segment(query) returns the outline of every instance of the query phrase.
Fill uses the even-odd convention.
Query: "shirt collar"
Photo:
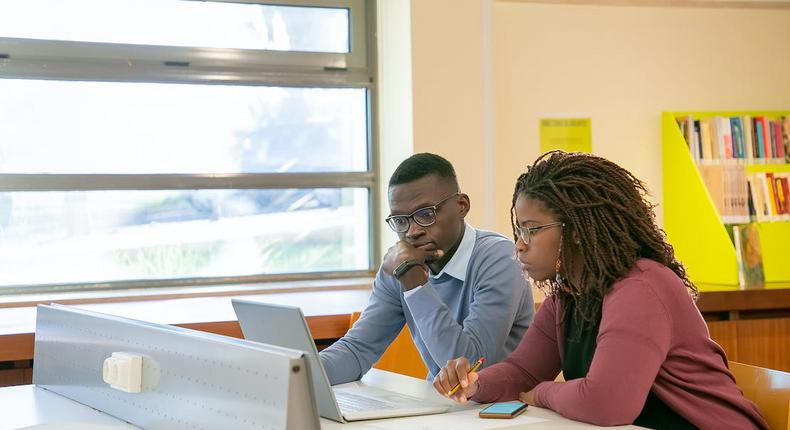
[[[465,227],[463,237],[455,253],[439,273],[435,275],[430,274],[431,279],[436,279],[441,277],[445,273],[462,282],[466,281],[465,280],[468,264],[471,257],[476,239],[476,230],[467,223],[465,223]]]

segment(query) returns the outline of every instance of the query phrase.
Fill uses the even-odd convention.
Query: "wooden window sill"
[[[370,292],[370,280],[367,286],[334,290],[307,291],[208,297],[200,297],[80,304],[69,303],[78,308],[162,324],[168,324],[230,336],[241,337],[241,332],[231,304],[231,297],[242,297],[246,299],[263,301],[271,303],[300,306],[305,314],[311,331],[316,340],[338,339],[348,331],[350,314],[362,310],[367,303]],[[33,353],[36,307],[31,306],[0,308],[0,362],[33,359]]]

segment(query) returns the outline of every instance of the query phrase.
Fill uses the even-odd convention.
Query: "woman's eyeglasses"
[[[560,222],[554,222],[532,227],[524,227],[517,225],[515,226],[515,230],[519,238],[526,244],[530,243],[531,236],[541,231],[552,227],[559,226],[564,227],[564,223]]]

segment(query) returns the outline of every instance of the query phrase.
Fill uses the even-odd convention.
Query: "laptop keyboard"
[[[361,395],[347,392],[348,391],[337,390],[335,394],[338,405],[341,410],[352,411],[364,411],[388,409],[392,409],[398,406],[392,403]]]

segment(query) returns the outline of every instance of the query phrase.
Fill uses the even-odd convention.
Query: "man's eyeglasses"
[[[554,222],[532,227],[524,227],[517,225],[515,226],[515,230],[518,237],[526,244],[530,243],[531,236],[545,229],[553,227],[558,226],[564,227],[564,223],[560,222]]]
[[[418,209],[408,215],[390,215],[385,220],[392,230],[398,233],[404,233],[408,231],[410,226],[410,220],[423,227],[427,227],[434,224],[436,221],[436,215],[438,208],[448,200],[456,196],[461,195],[460,191],[446,197],[434,205]]]

